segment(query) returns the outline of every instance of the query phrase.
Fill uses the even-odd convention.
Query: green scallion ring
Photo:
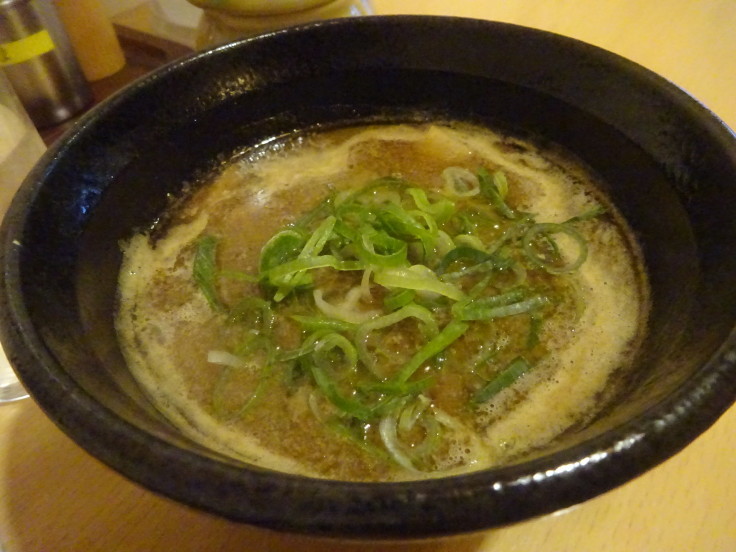
[[[524,253],[532,263],[552,274],[563,274],[575,271],[584,263],[587,258],[588,252],[587,242],[583,236],[574,228],[568,225],[556,223],[539,223],[530,227],[524,235],[522,240]],[[533,245],[535,240],[540,237],[546,237],[551,239],[552,234],[562,233],[567,235],[573,239],[578,246],[578,255],[572,260],[562,265],[558,266],[538,255],[534,249]]]

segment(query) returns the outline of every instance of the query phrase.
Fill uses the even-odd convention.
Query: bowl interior
[[[640,67],[598,49],[559,36],[508,25],[447,18],[389,17],[327,22],[219,48],[170,65],[96,108],[45,157],[20,191],[3,226],[3,335],[10,357],[31,393],[57,423],[84,447],[131,478],[165,494],[231,518],[282,529],[354,536],[429,535],[480,529],[550,511],[590,497],[631,478],[682,448],[732,403],[736,390],[731,349],[736,307],[736,227],[731,219],[736,201],[736,147],[731,131],[682,91]],[[626,392],[589,427],[567,435],[553,452],[531,462],[461,478],[414,485],[353,485],[280,476],[256,468],[248,470],[187,440],[161,418],[130,377],[118,347],[112,322],[122,239],[154,222],[186,182],[197,182],[241,149],[296,130],[360,122],[424,121],[448,118],[501,128],[563,145],[595,170],[634,231],[642,247],[652,289],[652,311],[646,340]],[[426,497],[445,497],[445,506],[431,505]],[[290,498],[286,516],[278,498]],[[552,472],[563,465],[572,466],[566,474]]]

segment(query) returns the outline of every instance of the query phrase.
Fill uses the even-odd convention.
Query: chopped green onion
[[[437,274],[443,274],[450,265],[455,262],[464,259],[471,261],[474,265],[487,260],[490,258],[489,254],[484,251],[472,247],[464,246],[460,246],[448,252],[442,259],[436,269]]]
[[[355,371],[357,366],[358,361],[357,352],[354,346],[349,340],[339,333],[334,332],[326,335],[317,341],[314,348],[313,361],[321,368],[326,370],[331,368],[334,373],[334,364],[327,356],[330,351],[334,349],[338,349],[342,352],[345,359],[344,368],[349,372]]]
[[[432,216],[438,223],[442,223],[449,219],[455,212],[455,206],[453,202],[447,199],[440,199],[433,203],[430,203],[425,190],[418,188],[410,188],[406,191],[414,200],[418,208],[422,211]]]
[[[341,335],[332,333],[316,343],[314,359],[308,364],[315,382],[330,402],[340,410],[354,418],[362,420],[369,420],[375,415],[372,408],[355,399],[340,392],[335,381],[328,373],[329,362],[326,358],[326,353],[333,348],[341,349],[346,359],[348,369],[353,370],[357,361],[357,354],[352,344]]]
[[[412,303],[392,313],[382,316],[374,318],[360,325],[355,332],[355,342],[359,357],[362,362],[371,372],[375,373],[375,360],[368,350],[368,342],[371,332],[391,326],[398,323],[407,318],[417,318],[423,327],[423,332],[432,336],[438,335],[439,331],[438,327],[433,315],[429,310],[414,303]]]
[[[443,189],[449,194],[461,197],[471,197],[480,194],[480,184],[477,176],[467,169],[459,167],[448,167],[441,173],[445,184]]]
[[[398,415],[394,410],[379,422],[379,434],[384,445],[394,461],[407,470],[414,472],[418,471],[414,466],[412,461],[409,456],[405,451],[398,438],[397,431]]]
[[[396,310],[410,303],[414,300],[416,293],[414,290],[404,288],[394,290],[384,297],[383,304],[387,310],[392,311]]]
[[[216,288],[216,280],[218,273],[215,257],[218,244],[218,239],[210,235],[204,235],[196,242],[196,249],[193,266],[193,278],[212,309],[219,311],[224,310],[224,306],[219,297]]]
[[[469,267],[450,273],[442,274],[443,280],[455,280],[464,277],[508,269],[514,267],[515,261],[498,253],[494,253],[489,255],[487,254],[484,261]]]
[[[432,389],[445,369],[483,374],[479,367],[497,355],[545,354],[538,337],[552,301],[576,301],[579,295],[565,293],[571,283],[554,278],[576,270],[587,258],[587,243],[573,225],[604,213],[600,206],[559,223],[537,223],[533,214],[518,211],[508,204],[509,182],[503,172],[479,169],[476,175],[462,167],[449,167],[442,173],[445,195],[391,177],[376,179],[361,189],[333,194],[294,223],[273,235],[261,249],[258,276],[217,267],[217,238],[203,235],[196,244],[193,279],[214,311],[225,311],[231,321],[228,338],[241,339],[233,351],[210,351],[211,361],[222,368],[213,393],[213,409],[219,417],[236,417],[245,414],[262,394],[275,368],[294,392],[301,385],[312,386],[309,404],[317,418],[368,451],[380,448],[380,454],[411,470],[426,469],[446,427],[455,432],[458,422],[431,403]],[[514,383],[532,368],[520,355],[471,397],[471,405],[480,405]],[[514,332],[506,343],[501,324],[491,345],[479,342],[480,332],[467,330],[484,325],[493,328],[494,320],[521,314],[529,316],[529,329],[525,339]],[[230,278],[228,298],[239,281],[248,292],[258,289],[262,296],[248,296],[231,307],[218,295],[218,278]],[[458,340],[479,353],[470,359],[454,345]],[[249,391],[230,388],[236,378],[254,386]],[[260,373],[242,372],[262,364]],[[405,336],[392,334],[398,324]],[[317,401],[329,410],[318,413]]]
[[[521,301],[505,304],[501,304],[497,305],[472,302],[461,309],[456,315],[457,319],[465,321],[482,320],[488,320],[496,318],[501,318],[529,312],[537,310],[549,303],[549,299],[541,295],[536,295]]]
[[[596,206],[587,211],[573,217],[565,221],[563,224],[568,224],[586,221],[597,217],[606,213],[607,212],[606,208],[601,205],[596,205]]]
[[[518,215],[515,211],[508,206],[504,200],[508,189],[508,184],[505,176],[503,172],[497,171],[492,174],[482,167],[478,172],[478,177],[480,184],[481,193],[487,198],[499,213],[508,219],[516,219]]]
[[[313,353],[317,344],[321,338],[334,332],[330,329],[317,329],[301,342],[301,344],[298,348],[291,350],[282,352],[276,356],[276,360],[283,362],[298,359]]]
[[[352,331],[356,326],[355,324],[341,320],[319,316],[293,315],[289,317],[299,323],[302,328],[308,331],[327,330],[338,332],[343,332]]]
[[[454,237],[454,242],[457,247],[469,247],[476,250],[483,251],[485,250],[485,245],[479,237],[472,234],[459,234]]]
[[[424,265],[412,265],[414,266],[403,268],[393,268],[377,270],[374,277],[374,282],[388,288],[402,288],[434,293],[445,296],[456,301],[465,297],[461,289],[454,285],[449,283],[443,282],[437,277],[436,273]]]
[[[489,400],[498,393],[512,385],[531,369],[531,365],[522,357],[517,357],[498,375],[479,390],[473,397],[473,403],[477,405],[481,404]]]
[[[379,434],[384,445],[394,460],[400,465],[412,471],[418,471],[417,465],[437,447],[440,439],[440,425],[434,414],[429,411],[430,401],[424,397],[420,396],[415,400],[408,403],[404,402],[387,414],[379,423]],[[401,441],[401,433],[406,434],[413,430],[417,423],[424,427],[424,437],[421,442],[406,444]]]
[[[392,381],[405,382],[409,379],[424,362],[437,355],[446,349],[455,341],[465,333],[469,326],[466,323],[453,320],[445,326],[439,334],[423,346],[399,371],[392,379]]]
[[[278,278],[273,273],[278,273],[279,269],[287,265],[301,261],[306,262],[312,261],[317,258],[331,234],[337,219],[333,216],[328,216],[319,225],[306,242],[294,261],[279,264],[268,270],[270,283],[277,286],[278,290],[274,296],[275,301],[279,301],[296,288],[311,283],[309,276],[305,271],[307,269],[295,270],[283,275],[279,281],[274,281]],[[320,266],[311,266],[308,268],[317,268]]]
[[[266,358],[262,363],[258,380],[254,389],[241,405],[233,410],[226,409],[224,396],[235,371],[249,366],[244,362],[242,366],[224,365],[213,391],[212,402],[213,409],[218,417],[229,420],[240,418],[250,410],[261,395],[267,383],[269,377],[273,369],[274,351],[273,345],[269,339],[257,336],[251,336],[251,338],[241,346],[237,357],[246,357],[252,355],[255,350],[262,349],[266,354]],[[216,358],[212,360],[223,360]]]
[[[426,244],[432,242],[432,235],[430,231],[423,226],[406,210],[401,207],[394,204],[388,204],[377,212],[376,215],[383,227],[393,236],[404,239],[418,239]]]
[[[530,350],[537,346],[540,341],[539,336],[543,322],[544,322],[544,318],[533,312],[530,317],[530,326],[526,345],[526,349]]]
[[[363,270],[366,266],[360,261],[349,261],[338,260],[334,255],[324,255],[315,257],[301,258],[286,262],[267,271],[265,275],[269,282],[277,286],[289,286],[289,277],[295,274],[318,268],[331,268],[341,271],[348,271]]]
[[[286,229],[276,234],[268,240],[261,250],[259,268],[260,272],[265,272],[290,260],[295,259],[303,248],[305,243],[305,239],[303,235],[295,230],[291,229]]]
[[[458,302],[453,305],[452,310],[453,315],[457,318],[461,318],[467,310],[473,311],[493,308],[499,306],[506,305],[520,301],[528,295],[528,290],[518,287],[501,294],[491,296],[467,298],[467,300]]]
[[[528,259],[534,264],[553,274],[562,274],[571,272],[576,270],[583,264],[587,257],[588,252],[586,240],[576,229],[568,225],[553,223],[539,223],[531,227],[525,234],[523,238],[523,249]],[[577,255],[570,261],[565,263],[557,251],[557,247],[551,236],[558,233],[565,234],[572,238],[578,247]],[[545,255],[538,253],[536,246],[540,239],[550,240],[553,245],[553,252],[550,259]]]
[[[357,255],[367,265],[379,267],[393,267],[400,266],[406,263],[408,247],[406,242],[392,237],[384,232],[368,231],[364,231],[361,236],[361,239],[355,242],[359,249]],[[375,250],[380,248],[381,252]]]

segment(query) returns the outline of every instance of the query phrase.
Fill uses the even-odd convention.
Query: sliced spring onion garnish
[[[601,205],[596,205],[596,206],[588,210],[565,221],[563,224],[568,224],[586,221],[601,216],[607,212],[606,208]]]
[[[407,243],[401,240],[394,238],[387,234],[373,231],[366,231],[356,243],[358,256],[367,266],[378,267],[394,267],[406,264],[408,247]]]
[[[270,340],[258,335],[251,335],[248,340],[239,347],[239,351],[232,357],[225,358],[222,351],[211,351],[208,355],[208,361],[223,366],[213,391],[212,406],[216,416],[225,420],[231,420],[239,418],[245,415],[261,396],[267,384],[273,369],[275,354],[274,348]],[[226,401],[225,396],[231,386],[231,382],[237,372],[248,366],[247,358],[252,358],[252,354],[261,351],[263,356],[258,363],[259,371],[256,384],[246,399],[233,407]],[[243,365],[237,365],[236,358],[243,358]],[[239,388],[235,395],[240,397],[241,393]]]
[[[290,263],[285,263],[269,269],[268,273],[270,282],[279,288],[274,298],[278,301],[287,295],[297,287],[312,282],[305,270],[321,267],[320,263],[311,262],[319,257],[314,256],[321,251],[329,238],[336,221],[335,216],[328,216],[319,225],[306,242],[295,260],[290,262],[298,266],[300,261],[307,266],[290,271],[279,275],[279,268]],[[324,255],[322,262],[327,262],[328,255]],[[338,264],[337,260],[333,257],[334,263]]]
[[[337,219],[333,216],[329,216],[324,219],[312,234],[297,257],[303,259],[312,257],[320,252],[329,238]]]
[[[193,264],[193,277],[195,282],[211,307],[215,310],[223,310],[224,307],[219,298],[216,288],[216,281],[218,273],[216,262],[216,252],[218,241],[214,236],[206,235],[197,240],[195,256]]]
[[[508,219],[513,219],[517,218],[518,214],[506,204],[505,199],[508,189],[508,184],[505,176],[503,172],[497,171],[492,174],[482,167],[478,172],[481,193],[488,198],[491,203],[501,215]]]
[[[356,370],[358,360],[356,349],[352,342],[339,333],[334,332],[328,334],[315,343],[313,358],[314,363],[322,369],[333,373],[337,372],[334,360],[328,356],[331,351],[337,349],[342,353],[343,361],[339,371],[346,372],[351,372]],[[340,378],[344,378],[344,372]]]
[[[546,296],[540,295],[535,295],[522,301],[492,308],[483,313],[472,313],[483,316],[483,319],[487,319],[498,318],[536,311],[547,305],[550,301]]]
[[[476,320],[488,320],[496,318],[500,318],[535,311],[549,303],[549,299],[542,295],[535,295],[526,299],[513,302],[509,301],[511,297],[517,295],[513,291],[499,296],[480,299],[473,301],[459,309],[456,315],[459,320],[469,321]]]
[[[389,311],[393,311],[405,306],[413,301],[416,295],[416,291],[406,288],[393,290],[385,296],[383,303],[385,309]]]
[[[480,194],[480,185],[478,177],[470,171],[461,167],[448,167],[441,173],[445,184],[443,189],[449,196],[470,197]]]
[[[456,280],[463,277],[486,274],[493,271],[498,271],[508,269],[514,267],[515,261],[498,253],[485,255],[485,260],[484,260],[468,267],[449,273],[444,273],[442,276],[443,280],[448,281]]]
[[[361,261],[353,260],[340,260],[331,254],[311,257],[299,258],[286,262],[267,271],[265,276],[271,284],[278,286],[288,286],[293,285],[291,278],[296,274],[319,268],[331,268],[335,270],[348,271],[362,270],[365,266]]]
[[[570,225],[551,223],[540,223],[532,226],[523,236],[523,250],[531,262],[552,274],[563,274],[577,270],[585,261],[588,253],[587,242],[580,232]],[[571,238],[577,246],[577,254],[573,256],[572,260],[565,262],[564,258],[551,236],[558,233],[565,234]]]
[[[418,471],[413,464],[411,459],[400,442],[397,433],[397,413],[394,410],[381,420],[379,424],[379,432],[381,440],[389,453],[395,462],[407,470],[413,472]]]
[[[429,200],[426,191],[420,188],[410,188],[406,191],[413,198],[417,208],[431,216],[440,224],[449,219],[454,213],[456,208],[453,202],[448,199],[439,199],[432,204]]]
[[[466,310],[470,309],[487,308],[491,308],[520,301],[528,295],[528,290],[524,288],[520,287],[515,288],[500,294],[488,296],[479,297],[483,290],[488,284],[490,278],[488,276],[476,284],[467,298],[463,301],[459,301],[453,305],[452,312],[455,318],[461,319]]]
[[[456,286],[442,281],[438,278],[436,273],[424,265],[412,265],[414,266],[404,268],[377,270],[373,280],[378,284],[390,289],[397,288],[409,289],[439,294],[457,301],[464,297],[464,293]]]
[[[455,320],[453,320],[435,337],[424,345],[411,359],[410,361],[401,368],[393,380],[399,382],[405,382],[428,360],[434,357],[446,349],[455,341],[462,336],[469,327],[466,323]]]
[[[348,291],[341,303],[337,304],[332,304],[323,299],[323,290],[319,289],[314,290],[313,296],[315,307],[324,315],[333,319],[352,324],[359,324],[376,317],[379,313],[373,310],[363,310],[358,305],[362,292],[361,287],[354,287]]]
[[[312,355],[319,340],[330,333],[335,333],[331,330],[327,329],[317,329],[304,338],[299,347],[298,348],[279,352],[275,355],[275,359],[280,362],[286,362],[302,358],[303,357]]]
[[[405,240],[419,240],[426,245],[432,243],[433,239],[432,233],[413,216],[411,212],[392,203],[376,212],[377,218],[383,228],[392,235]]]
[[[323,337],[315,343],[313,355],[307,362],[317,386],[331,403],[346,414],[361,420],[371,420],[374,416],[373,409],[369,406],[350,396],[347,396],[338,389],[338,379],[344,379],[345,375],[335,376],[340,371],[335,369],[334,364],[328,356],[329,352],[334,349],[339,349],[344,360],[342,370],[353,371],[357,365],[357,353],[353,344],[342,335],[335,333],[330,333]]]
[[[328,330],[338,332],[348,332],[354,330],[356,326],[356,324],[325,316],[291,315],[289,317],[299,323],[304,330],[312,332],[318,330]]]
[[[402,402],[381,420],[379,426],[380,437],[387,450],[396,463],[411,471],[425,471],[419,468],[427,456],[431,454],[440,442],[441,434],[440,424],[431,408],[431,401],[427,398],[420,395],[416,399]],[[416,435],[413,439],[406,439],[412,432]],[[417,428],[421,430],[417,436],[416,432]]]
[[[288,228],[276,234],[268,240],[261,250],[260,263],[260,270],[262,273],[289,260],[295,259],[303,248],[305,243],[305,237],[299,232],[293,229]]]
[[[503,390],[509,387],[519,379],[531,369],[531,365],[522,357],[517,357],[499,374],[480,389],[474,396],[472,402],[476,404],[481,404],[489,400],[494,396]]]
[[[369,350],[369,339],[372,332],[392,326],[408,318],[416,318],[421,324],[423,333],[434,336],[438,334],[439,330],[434,317],[429,310],[414,303],[411,303],[392,313],[372,319],[360,325],[355,332],[355,342],[359,357],[361,361],[368,370],[375,374],[376,372],[375,366],[376,362],[375,357]]]
[[[213,407],[219,417],[241,417],[262,397],[276,369],[290,391],[307,384],[310,407],[319,420],[367,451],[380,448],[382,454],[410,471],[432,469],[432,455],[447,432],[458,431],[456,421],[433,403],[436,388],[446,367],[478,374],[501,358],[515,359],[476,393],[466,392],[468,405],[482,404],[518,380],[533,367],[522,355],[537,359],[545,350],[539,342],[541,328],[558,301],[579,302],[579,294],[568,293],[570,279],[557,277],[576,271],[587,258],[587,243],[575,225],[605,212],[597,207],[559,224],[541,222],[508,204],[510,182],[501,170],[449,168],[442,172],[443,194],[396,177],[380,178],[355,191],[335,193],[268,240],[262,248],[257,275],[217,266],[217,237],[201,236],[195,248],[193,279],[213,310],[227,316],[229,337],[237,336],[241,343],[232,350],[212,350],[209,361],[222,369],[213,392]],[[259,283],[260,293],[227,303],[237,285],[252,291]],[[506,335],[480,336],[488,328],[517,328]],[[235,381],[250,381],[251,389],[232,390]],[[221,279],[229,279],[227,291],[218,289]]]
[[[467,246],[460,246],[448,252],[442,259],[436,269],[437,274],[443,274],[450,265],[457,261],[466,260],[474,265],[485,261],[490,258],[489,254],[480,249]]]
[[[472,234],[459,234],[454,238],[454,242],[458,247],[469,247],[469,248],[484,252],[485,245],[479,237]]]

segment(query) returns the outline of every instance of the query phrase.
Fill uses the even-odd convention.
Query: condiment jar
[[[294,25],[318,20],[352,16],[371,15],[373,11],[370,0],[187,0],[204,10],[199,24],[196,42],[197,50],[234,40],[267,32]]]
[[[35,125],[40,128],[52,126],[70,118],[90,105],[93,99],[91,91],[79,65],[64,28],[50,0],[0,0],[0,63]]]
[[[64,25],[83,72],[88,81],[94,82],[118,72],[125,66],[125,56],[113,26],[100,0],[52,0]]]

